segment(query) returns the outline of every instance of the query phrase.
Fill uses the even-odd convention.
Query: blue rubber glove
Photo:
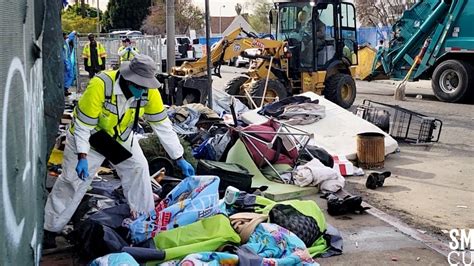
[[[178,168],[179,167],[182,171],[182,172],[185,177],[194,176],[195,174],[195,172],[193,166],[188,162],[184,159],[182,158],[177,161]]]
[[[89,177],[88,168],[88,163],[87,159],[83,158],[81,160],[80,158],[77,164],[76,169],[75,169],[80,179],[85,180]]]

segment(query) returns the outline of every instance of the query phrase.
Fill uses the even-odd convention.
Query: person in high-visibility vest
[[[105,69],[106,60],[107,54],[105,49],[102,43],[95,41],[95,34],[88,34],[89,43],[84,46],[82,54],[84,61],[85,70],[89,73],[89,78],[91,78],[97,73]]]
[[[103,71],[92,78],[74,110],[72,123],[67,131],[66,142],[63,158],[62,173],[54,185],[52,190],[48,197],[45,209],[44,224],[45,236],[43,244],[43,248],[54,248],[56,234],[61,231],[73,215],[92,182],[93,177],[106,158],[111,162],[121,180],[122,185],[132,216],[136,217],[140,214],[149,213],[155,209],[150,175],[147,161],[135,135],[138,128],[138,121],[141,116],[148,121],[170,158],[174,160],[185,176],[194,176],[194,167],[183,158],[183,149],[168,117],[158,89],[161,85],[155,77],[156,70],[156,64],[149,56],[137,54],[131,62],[123,62],[119,70]]]
[[[118,50],[118,54],[120,57],[120,62],[129,61],[133,59],[135,55],[137,55],[139,52],[137,48],[132,46],[131,41],[129,38],[126,38],[122,40],[122,46],[120,46]]]

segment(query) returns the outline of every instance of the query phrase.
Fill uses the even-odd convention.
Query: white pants
[[[51,192],[48,197],[45,209],[45,216],[44,229],[53,232],[60,232],[69,221],[76,210],[92,181],[93,177],[105,159],[102,155],[91,149],[87,156],[89,177],[84,181],[79,178],[75,170],[78,160],[76,152],[74,138],[68,131],[62,167],[62,173],[55,183]],[[139,145],[137,138],[133,138],[133,144],[130,150],[132,157],[114,166],[121,181],[125,196],[132,212],[147,213],[154,209],[154,204],[149,171],[147,161]]]

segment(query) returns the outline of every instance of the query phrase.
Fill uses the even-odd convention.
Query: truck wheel
[[[268,84],[266,93],[264,101],[264,104],[270,103],[274,101],[277,96],[280,100],[286,98],[288,94],[286,87],[278,80],[268,80]],[[265,85],[266,79],[256,81],[251,88],[250,94],[256,105],[260,107],[263,96]]]
[[[355,100],[356,96],[356,85],[354,80],[351,75],[339,73],[328,78],[325,83],[325,87],[323,91],[325,98],[333,102],[346,109],[350,108]]]
[[[455,60],[447,60],[438,65],[434,71],[432,77],[432,88],[435,95],[439,100],[452,103],[462,101],[460,100],[467,99],[474,91],[473,87],[469,92],[469,87],[474,86],[474,82],[473,67],[467,62]]]
[[[239,95],[241,86],[250,78],[246,76],[239,76],[235,78],[234,78],[227,83],[224,90],[225,90],[225,92],[231,95]]]

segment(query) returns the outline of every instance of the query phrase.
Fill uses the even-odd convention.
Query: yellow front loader
[[[280,2],[276,1],[274,10],[270,13],[269,19],[276,29],[274,33],[275,40],[259,38],[256,34],[247,32],[239,28],[230,33],[213,46],[210,54],[214,75],[220,76],[220,68],[222,64],[239,55],[250,58],[252,62],[246,75],[237,77],[229,81],[225,89],[228,94],[243,96],[245,102],[251,107],[260,107],[261,101],[268,102],[295,94],[310,91],[323,95],[328,99],[345,108],[349,108],[354,102],[356,95],[356,87],[354,78],[357,61],[357,49],[355,9],[353,5],[339,0],[319,0],[316,5],[314,1],[291,1],[285,0]],[[173,96],[175,105],[185,102],[205,102],[209,86],[206,76],[206,66],[207,56],[195,62],[186,62],[181,66],[173,68],[168,77],[168,94]],[[245,49],[258,48],[260,53],[251,56],[245,53]]]

